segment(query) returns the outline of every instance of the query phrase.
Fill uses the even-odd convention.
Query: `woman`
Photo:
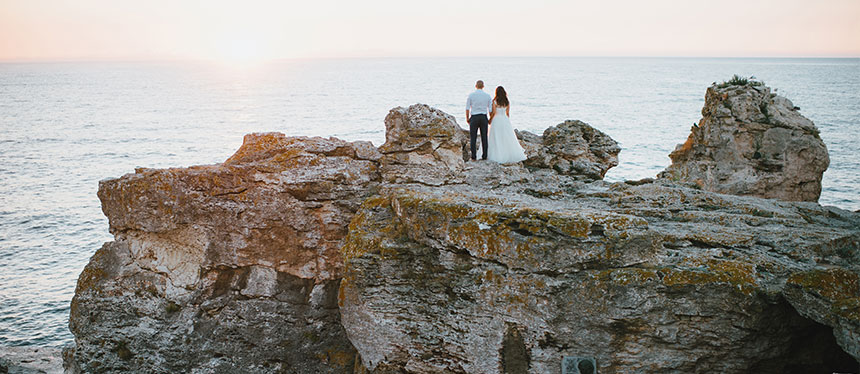
[[[488,140],[488,159],[501,163],[512,163],[522,161],[526,159],[525,154],[519,143],[509,118],[510,104],[506,92],[502,86],[498,86],[495,92],[496,95],[492,103],[492,110],[490,114],[489,122],[491,126],[489,131]]]

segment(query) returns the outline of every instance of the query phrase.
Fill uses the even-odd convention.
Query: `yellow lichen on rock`
[[[833,302],[858,298],[860,298],[860,276],[856,273],[843,269],[835,268],[829,269],[817,269],[796,273],[788,278],[788,283],[799,286],[806,290],[813,292]],[[851,304],[851,302],[846,302],[846,305]]]
[[[728,284],[738,291],[751,296],[758,288],[755,276],[755,268],[752,264],[730,260],[714,259],[700,260],[696,259],[687,262],[681,267],[667,267],[660,270],[665,273],[662,279],[663,283],[668,286],[702,285],[711,284]]]

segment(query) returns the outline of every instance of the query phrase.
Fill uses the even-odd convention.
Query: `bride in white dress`
[[[488,138],[488,148],[487,153],[488,159],[502,164],[519,162],[526,159],[525,154],[519,143],[509,118],[510,104],[503,86],[498,86],[496,90],[496,95],[492,103],[492,110],[489,118],[490,128]]]

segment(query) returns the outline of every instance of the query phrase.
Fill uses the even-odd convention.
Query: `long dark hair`
[[[509,101],[505,90],[502,86],[498,86],[495,92],[496,96],[494,100],[498,106],[505,107],[509,106]]]

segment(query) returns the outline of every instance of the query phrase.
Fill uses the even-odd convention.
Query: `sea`
[[[860,59],[718,58],[608,58],[591,57],[499,58],[418,58],[287,60],[255,65],[233,66],[207,62],[76,62],[0,63],[0,346],[61,346],[74,340],[68,329],[69,307],[78,276],[96,249],[112,239],[96,193],[99,180],[118,177],[139,167],[165,168],[224,162],[241,144],[245,133],[275,131],[297,136],[319,136],[384,143],[384,118],[391,108],[423,102],[453,115],[464,127],[465,101],[476,80],[483,79],[490,91],[501,84],[509,94],[513,127],[539,134],[546,128],[569,119],[579,119],[610,135],[621,144],[620,163],[605,176],[609,182],[653,177],[671,162],[667,155],[688,136],[691,125],[700,119],[706,87],[737,75],[756,78],[791,100],[817,125],[830,153],[830,166],[824,175],[820,203],[854,211],[860,209]]]

